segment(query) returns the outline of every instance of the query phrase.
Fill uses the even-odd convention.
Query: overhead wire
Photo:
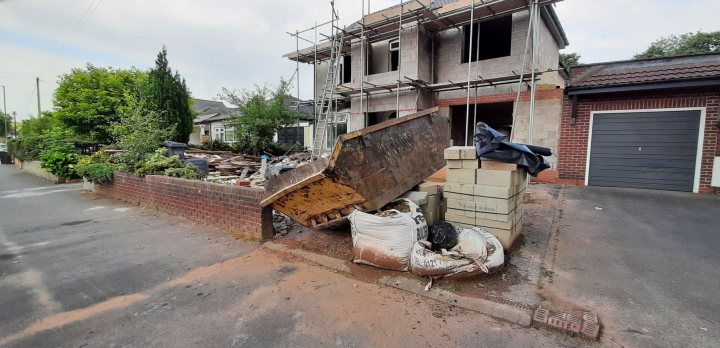
[[[104,0],[91,0],[83,13],[73,27],[70,32],[61,43],[60,47],[57,50],[43,67],[39,74],[36,76],[43,76],[48,69],[57,58],[62,56],[66,52],[69,45],[72,41],[80,32],[100,6]],[[28,111],[32,97],[35,92],[37,87],[33,83],[33,90],[26,106],[25,110]],[[46,83],[48,83],[47,81],[39,80]]]

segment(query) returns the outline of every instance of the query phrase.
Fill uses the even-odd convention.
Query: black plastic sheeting
[[[447,222],[442,221],[437,224],[429,226],[428,239],[431,243],[432,247],[431,250],[435,251],[439,251],[443,249],[448,250],[452,249],[458,242],[458,232],[454,226]]]
[[[513,163],[525,168],[529,174],[535,177],[541,172],[549,167],[543,156],[550,156],[552,153],[550,149],[532,145],[516,144],[505,140],[507,136],[493,129],[483,122],[480,122],[476,125],[474,138],[476,150],[478,157],[484,158],[506,163]]]

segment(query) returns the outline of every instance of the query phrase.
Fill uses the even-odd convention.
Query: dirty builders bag
[[[427,248],[425,243],[421,241],[415,243],[411,256],[411,272],[417,275],[438,278],[451,278],[458,279],[469,278],[492,272],[500,268],[504,263],[504,253],[502,245],[496,237],[480,228],[467,228],[460,231],[457,245],[450,250],[443,250],[438,253]]]
[[[420,209],[414,202],[404,199],[393,201],[393,203],[402,203],[403,211],[395,209],[386,210],[382,214],[376,215],[364,213],[357,210],[348,216],[351,223],[351,228],[353,244],[354,262],[392,270],[409,271],[410,254],[415,242],[426,239],[428,228]]]

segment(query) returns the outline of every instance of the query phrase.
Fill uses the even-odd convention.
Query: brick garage
[[[261,208],[260,203],[264,190],[253,188],[216,184],[202,181],[181,179],[154,175],[139,177],[127,172],[115,172],[112,184],[95,187],[95,192],[104,196],[137,204],[183,217],[193,221],[204,223],[222,228],[245,238],[260,240],[270,237],[273,233],[271,208]]]
[[[651,116],[675,112],[696,112],[703,123],[698,125],[698,134],[695,146],[695,165],[690,168],[695,176],[692,190],[682,190],[705,193],[718,191],[717,182],[713,183],[713,165],[720,153],[720,139],[718,135],[720,122],[720,54],[705,55],[586,65],[572,69],[564,100],[560,132],[558,168],[561,181],[593,185],[589,168],[597,166],[597,162],[588,167],[588,154],[594,145],[589,146],[588,142],[597,143],[597,128],[593,131],[591,118],[595,119],[599,115],[626,115],[629,119],[636,115],[647,115]],[[659,173],[666,168],[649,166],[637,167],[635,173],[641,175],[627,183],[626,187],[665,188],[646,185],[651,181],[653,171]],[[651,133],[648,129],[654,129],[651,124],[642,124],[648,128],[635,134],[630,130],[619,129],[616,134],[627,134],[637,139],[638,144],[628,144],[642,150],[643,135]],[[666,165],[674,160],[656,161],[659,166]],[[658,135],[666,138],[668,143],[674,141],[672,135]],[[672,173],[662,173],[658,176],[661,180],[663,175],[670,177]],[[615,135],[605,131],[602,136],[606,137]],[[647,183],[643,183],[642,175],[648,176]],[[597,186],[616,186],[605,183]],[[671,118],[665,121],[682,121]],[[621,173],[624,168],[617,168]],[[618,147],[624,143],[618,142]],[[627,173],[633,173],[629,168]],[[715,173],[716,179],[720,173]]]

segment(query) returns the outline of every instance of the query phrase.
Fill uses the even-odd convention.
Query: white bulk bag
[[[411,253],[411,272],[417,275],[438,278],[468,278],[494,271],[504,264],[504,252],[502,246],[496,237],[480,228],[468,228],[461,231],[458,237],[458,244],[449,251],[437,253],[427,249],[423,243],[416,242]]]
[[[353,262],[392,270],[405,271],[409,270],[410,253],[416,241],[427,239],[427,225],[419,207],[411,201],[402,199],[409,205],[410,212],[404,213],[397,210],[388,210],[388,216],[379,216],[362,212],[357,210],[348,216],[351,223],[354,256]]]

